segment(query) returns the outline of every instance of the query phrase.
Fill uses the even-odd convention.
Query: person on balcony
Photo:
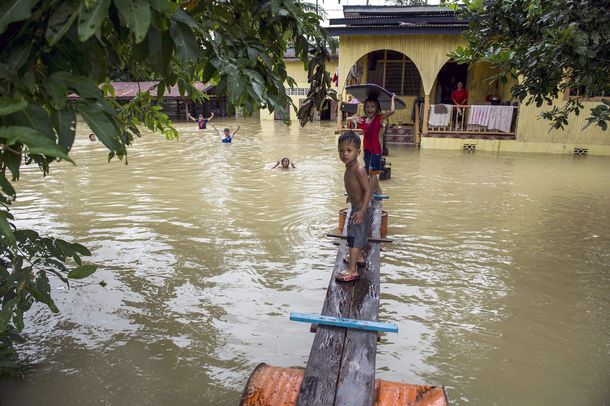
[[[457,83],[457,88],[452,91],[451,97],[453,104],[457,106],[462,106],[467,105],[468,101],[468,91],[464,87],[461,81]],[[463,126],[464,109],[459,107],[454,109],[455,113],[455,128],[457,129],[459,126],[460,130]]]

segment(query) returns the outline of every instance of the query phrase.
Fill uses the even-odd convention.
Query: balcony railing
[[[518,106],[492,105],[450,105],[441,104],[437,105],[431,105],[428,118],[428,134],[439,134],[446,135],[450,134],[463,135],[471,135],[475,137],[481,135],[491,135],[513,137],[515,136],[518,116]]]

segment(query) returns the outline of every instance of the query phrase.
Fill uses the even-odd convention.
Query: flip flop
[[[357,266],[360,267],[365,267],[366,265],[366,261],[363,262],[357,261]],[[349,264],[350,263],[348,258],[344,256],[343,261],[345,264]]]
[[[346,269],[344,269],[344,270],[337,274],[335,278],[337,282],[347,282],[356,281],[360,279],[360,275],[357,273],[351,273]]]

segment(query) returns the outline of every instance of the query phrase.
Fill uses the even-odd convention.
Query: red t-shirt
[[[457,101],[459,105],[462,105],[464,101],[468,99],[468,93],[466,89],[462,88],[461,90],[457,89],[453,90],[452,94],[451,95],[452,100],[453,100]]]
[[[358,124],[358,128],[363,129],[363,147],[365,151],[368,151],[373,154],[381,154],[382,152],[381,146],[379,140],[379,133],[381,129],[382,125],[382,115],[378,114],[370,123],[366,123],[366,117],[363,117],[363,121]]]

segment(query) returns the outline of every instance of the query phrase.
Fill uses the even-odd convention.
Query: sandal
[[[356,281],[360,279],[360,275],[356,272],[352,273],[348,271],[350,270],[345,269],[338,273],[335,278],[337,282],[347,282]]]
[[[366,265],[366,261],[361,261],[363,262],[357,261],[357,266],[360,267],[365,267]],[[350,262],[348,257],[344,257],[343,260],[343,261],[345,264],[349,264]]]

